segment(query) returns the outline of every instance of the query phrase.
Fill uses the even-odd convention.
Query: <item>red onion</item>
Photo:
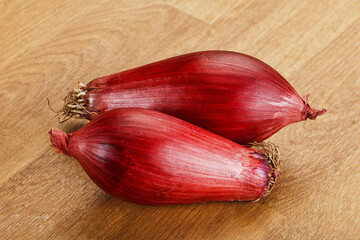
[[[325,109],[320,111],[311,108],[307,102],[307,95],[303,100],[290,84],[275,70],[258,59],[239,53],[223,51],[207,51],[187,54],[96,79],[87,84],[80,84],[79,88],[74,90],[66,97],[63,111],[66,116],[72,117],[92,119],[97,115],[113,109],[131,107],[148,108],[172,115],[216,133],[241,144],[257,141],[262,141],[275,133],[286,125],[308,119],[313,119],[325,113]]]
[[[262,151],[244,147],[213,133],[172,116],[149,109],[128,108],[109,111],[99,116],[79,130],[73,133],[67,134],[55,128],[50,130],[50,138],[53,146],[57,152],[75,157],[89,176],[101,189],[118,198],[140,204],[160,205],[181,204],[216,201],[253,201],[263,197],[270,192],[278,176],[278,161],[277,150],[271,145],[266,145]]]

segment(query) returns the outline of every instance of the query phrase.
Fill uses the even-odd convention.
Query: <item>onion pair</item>
[[[259,60],[243,54],[223,51],[207,51],[183,55],[93,80],[86,85],[82,84],[65,98],[65,105],[62,111],[66,118],[86,118],[92,121],[82,129],[72,134],[66,134],[56,129],[50,131],[52,146],[59,152],[75,157],[93,181],[103,190],[116,197],[129,201],[142,204],[162,205],[214,201],[251,201],[259,199],[269,193],[278,176],[278,155],[276,150],[271,144],[259,150],[244,147],[238,144],[245,144],[266,139],[288,124],[308,119],[314,119],[326,111],[312,109],[307,102],[307,95],[303,100],[286,80],[272,68]]]

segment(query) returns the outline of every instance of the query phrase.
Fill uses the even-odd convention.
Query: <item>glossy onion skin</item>
[[[272,187],[271,180],[276,181],[278,174],[277,170],[272,168],[264,154],[258,150],[244,147],[213,133],[174,117],[153,110],[133,108],[128,108],[109,111],[99,116],[81,129],[71,134],[67,134],[57,129],[51,129],[49,133],[53,147],[60,153],[75,157],[89,176],[101,189],[118,198],[135,203],[151,205],[164,205],[219,201],[252,201],[263,197]]]
[[[298,94],[295,90],[279,73],[269,66],[256,58],[240,53],[224,51],[205,51],[183,55],[96,79],[87,84],[84,98],[86,111],[83,117],[90,119],[106,111],[119,108],[135,107],[153,109],[177,117],[241,144],[265,140],[285,126],[308,118],[313,119],[324,113],[313,109]]]

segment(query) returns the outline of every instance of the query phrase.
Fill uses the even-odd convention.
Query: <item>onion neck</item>
[[[62,154],[69,155],[70,157],[70,154],[68,150],[68,145],[70,138],[71,134],[67,134],[56,128],[52,128],[49,132],[50,136],[50,140],[52,144],[51,147],[53,147],[57,153]]]
[[[304,104],[303,110],[301,114],[301,120],[312,119],[310,120],[315,120],[317,117],[318,116],[325,114],[326,110],[327,109],[318,110],[310,107],[310,105],[308,103],[308,98],[310,94],[306,94],[308,95],[305,95],[303,100]]]

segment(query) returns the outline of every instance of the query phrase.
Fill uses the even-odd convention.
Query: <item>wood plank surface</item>
[[[1,132],[0,155],[0,239],[360,239],[360,113],[360,2],[356,0],[283,1],[273,0],[247,1],[230,1],[204,0],[184,1],[176,0],[88,1],[2,0],[0,4],[0,122]],[[258,203],[224,202],[160,207],[135,205],[113,198],[99,189],[87,176],[75,159],[54,153],[50,146],[48,130],[54,126],[69,133],[85,125],[87,121],[71,120],[60,125],[47,105],[46,98],[50,99],[54,108],[61,108],[64,95],[80,81],[88,82],[94,78],[188,52],[211,49],[221,49],[242,52],[255,56],[277,69],[302,96],[311,91],[310,102],[313,107],[325,108],[329,111],[315,121],[307,121],[288,126],[269,139],[280,146],[283,163],[282,173],[272,193]]]

